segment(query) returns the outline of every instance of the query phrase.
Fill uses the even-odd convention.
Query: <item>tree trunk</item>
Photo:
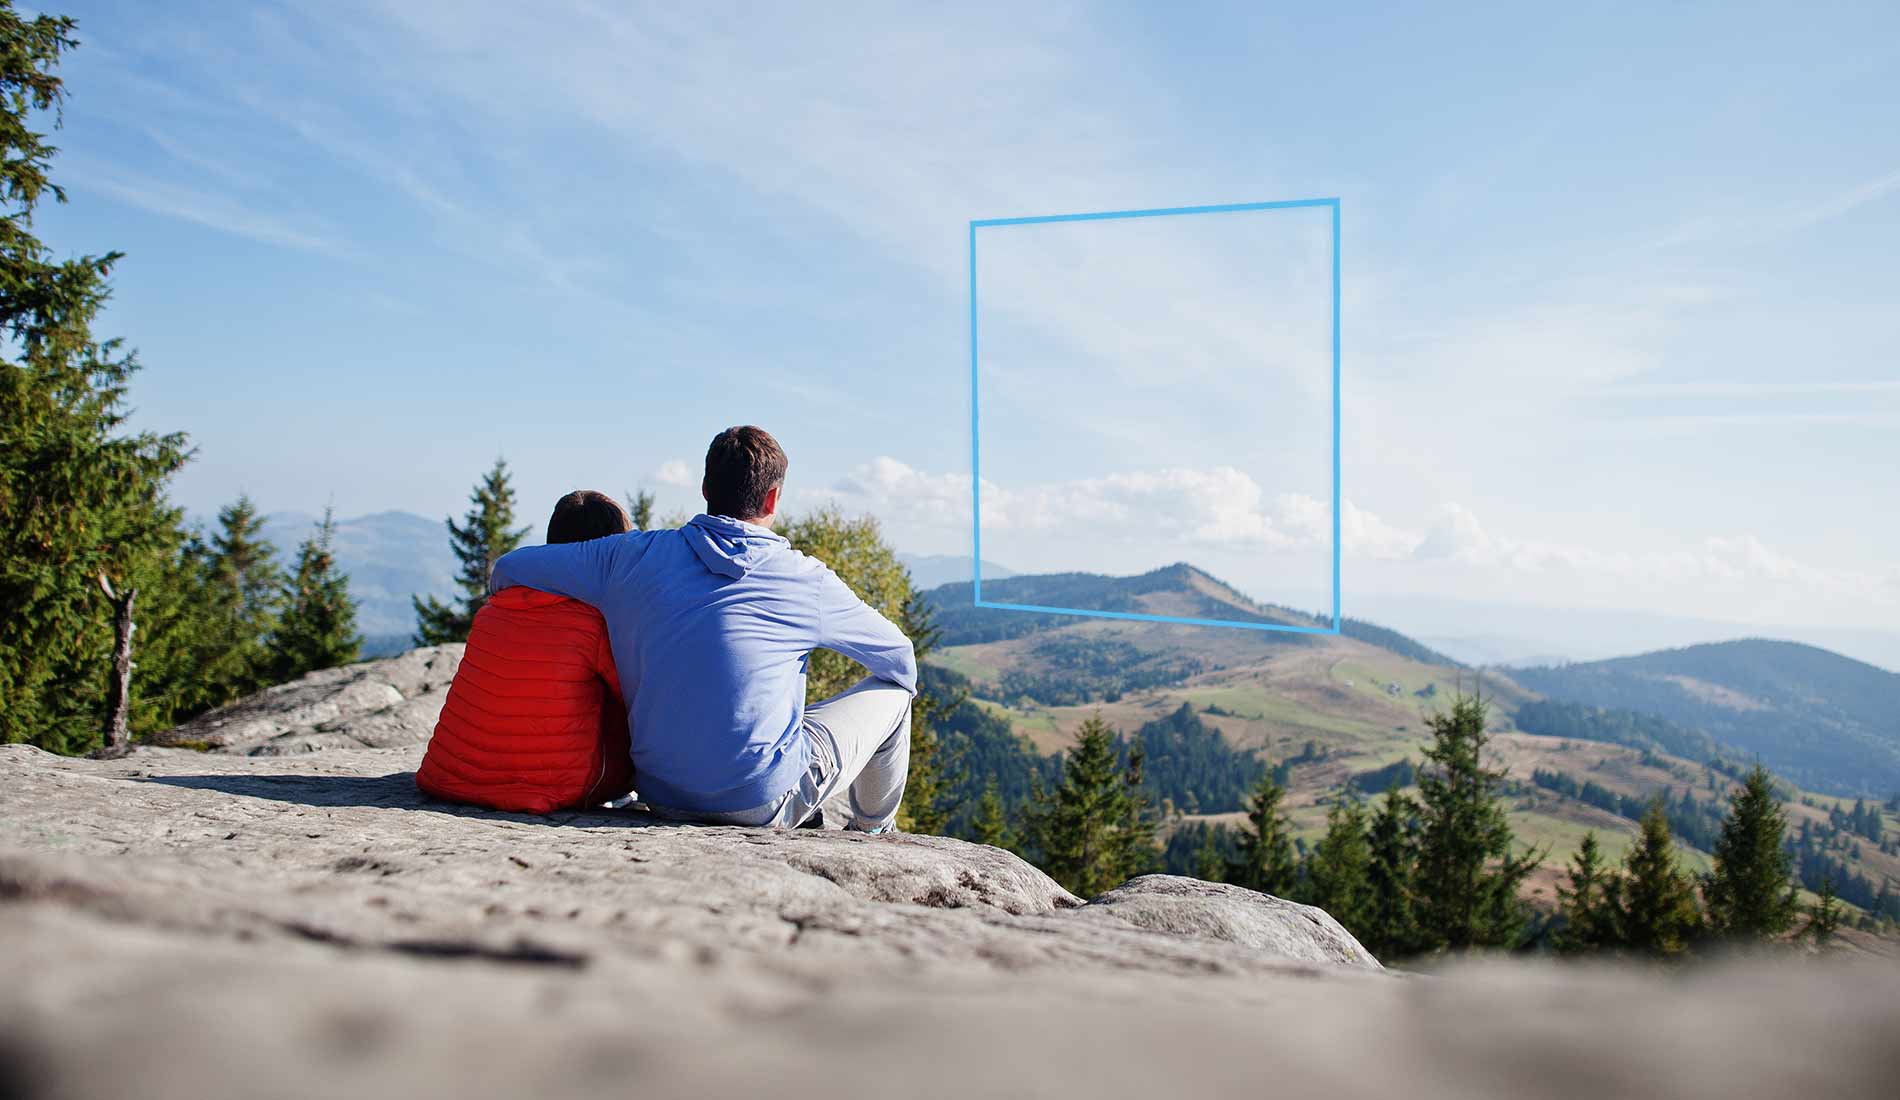
[[[101,757],[121,757],[131,752],[129,717],[132,663],[132,639],[135,628],[133,617],[137,589],[129,589],[121,596],[116,593],[107,578],[101,573],[99,584],[113,606],[115,627],[115,645],[113,655],[113,671],[108,694],[108,714],[104,743],[97,755]]]

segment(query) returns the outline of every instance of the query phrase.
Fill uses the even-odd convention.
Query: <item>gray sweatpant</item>
[[[867,677],[842,693],[806,708],[803,723],[813,749],[813,762],[796,787],[770,804],[739,811],[715,814],[656,812],[701,823],[795,828],[830,801],[829,811],[843,817],[847,828],[867,832],[884,832],[893,827],[905,788],[909,766],[911,693],[892,683]]]

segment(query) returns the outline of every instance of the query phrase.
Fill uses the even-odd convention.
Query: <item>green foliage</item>
[[[1722,755],[1719,744],[1705,733],[1650,714],[1589,706],[1552,700],[1532,700],[1520,704],[1512,717],[1517,728],[1536,735],[1619,744],[1641,749],[1661,751],[1697,762],[1709,761]]]
[[[1373,905],[1371,872],[1372,850],[1368,812],[1364,804],[1353,797],[1341,797],[1328,811],[1326,832],[1307,860],[1305,867],[1303,901],[1321,908],[1356,936],[1373,925]]]
[[[415,639],[417,645],[435,645],[466,641],[475,615],[487,599],[490,575],[497,560],[520,545],[529,529],[514,527],[516,502],[506,461],[500,457],[471,492],[471,507],[460,526],[451,518],[445,520],[453,552],[459,563],[457,583],[462,595],[447,605],[434,597],[411,597],[418,623]]]
[[[627,511],[635,530],[642,531],[652,530],[656,500],[654,493],[644,489],[636,491],[627,491],[625,499]]]
[[[1091,716],[1078,730],[1074,746],[1064,755],[1059,785],[1053,792],[1039,791],[1025,812],[1028,845],[1038,865],[1062,886],[1087,899],[1151,869],[1155,861],[1155,827],[1142,786],[1142,753],[1137,745],[1123,766],[1112,729],[1098,716]]]
[[[1703,925],[1691,878],[1678,869],[1673,841],[1664,809],[1659,799],[1642,818],[1638,841],[1625,858],[1625,874],[1616,887],[1617,945],[1631,951],[1664,958],[1680,955],[1692,945]]]
[[[134,660],[158,668],[171,668],[176,598],[164,589],[183,543],[179,513],[165,502],[168,480],[190,457],[185,437],[125,430],[127,385],[139,365],[117,340],[96,340],[91,329],[109,296],[107,280],[117,252],[58,261],[32,233],[32,214],[41,197],[65,198],[48,174],[55,150],[36,127],[61,105],[65,86],[55,72],[63,54],[77,45],[72,19],[42,15],[28,20],[0,0],[0,229],[0,701],[0,742],[29,742],[54,751],[85,752],[100,741],[113,628],[100,577],[121,591],[139,589],[139,617],[166,623],[165,630],[140,630]],[[153,709],[141,706],[134,719],[150,721]]]
[[[332,551],[335,529],[333,509],[327,508],[318,527],[300,546],[296,572],[284,585],[285,610],[270,639],[269,655],[272,678],[281,683],[311,671],[339,666],[356,661],[362,640],[355,630],[356,607],[348,591],[348,578],[337,570]]]
[[[1060,780],[1059,759],[1042,756],[1017,734],[1008,721],[966,696],[967,679],[938,665],[926,664],[920,670],[920,693],[954,700],[933,723],[945,757],[956,762],[948,771],[943,802],[949,814],[944,834],[972,839],[972,825],[984,787],[995,783],[1007,815],[1016,816],[1029,801],[1038,784],[1048,787]]]
[[[1250,828],[1242,830],[1237,840],[1238,857],[1228,870],[1227,881],[1264,893],[1288,897],[1296,883],[1298,869],[1291,837],[1289,821],[1282,809],[1286,791],[1272,769],[1265,769],[1249,796],[1247,810]]]
[[[1229,857],[1220,844],[1220,830],[1205,827],[1200,830],[1201,842],[1194,850],[1194,876],[1208,882],[1226,882]]]
[[[1364,946],[1381,960],[1409,957],[1421,951],[1424,945],[1417,915],[1417,878],[1419,805],[1395,786],[1388,789],[1369,829],[1368,889],[1371,898],[1363,930],[1353,930]]]
[[[1513,854],[1513,837],[1500,795],[1505,773],[1485,766],[1482,753],[1487,743],[1487,705],[1481,697],[1461,695],[1454,699],[1451,710],[1426,719],[1434,737],[1418,779],[1422,806],[1417,885],[1418,915],[1425,946],[1455,950],[1515,946],[1529,915],[1516,890],[1541,861],[1542,853]]]
[[[1703,883],[1711,931],[1731,941],[1759,942],[1783,935],[1792,927],[1798,911],[1797,893],[1791,879],[1791,858],[1783,846],[1786,820],[1775,798],[1769,773],[1758,764],[1730,800],[1730,809],[1713,852],[1714,867]]]
[[[275,682],[266,640],[276,628],[286,578],[276,562],[274,547],[264,538],[262,518],[248,496],[244,496],[219,511],[219,526],[210,543],[201,593],[203,621],[199,626],[204,644],[199,661],[199,681],[205,692],[203,706],[220,706]]]
[[[1014,852],[1018,851],[1019,844],[1017,836],[1008,816],[996,782],[992,779],[986,783],[971,825],[971,839],[977,842]]]
[[[1146,783],[1151,800],[1170,803],[1188,813],[1217,813],[1241,809],[1248,790],[1256,783],[1266,764],[1256,754],[1235,749],[1215,728],[1206,724],[1187,702],[1168,714],[1143,724],[1132,739],[1141,746],[1147,760]]]
[[[1585,834],[1562,883],[1557,888],[1561,925],[1555,936],[1555,947],[1566,953],[1581,953],[1615,948],[1621,942],[1617,924],[1618,884],[1616,871],[1604,859],[1596,834],[1593,830]]]
[[[920,663],[938,642],[933,609],[914,591],[908,571],[886,540],[875,517],[847,517],[834,508],[826,508],[780,522],[778,529],[792,547],[825,563],[866,603],[897,625],[910,640]],[[963,700],[959,693],[943,689],[942,682],[920,677],[919,692],[912,705],[910,765],[904,800],[899,812],[899,827],[905,832],[939,834],[947,829],[951,815],[949,763],[941,749],[936,724]],[[869,673],[856,661],[827,649],[812,653],[807,672],[807,699],[815,703],[845,690]]]
[[[1830,881],[1824,881],[1815,899],[1808,908],[1802,934],[1818,947],[1824,948],[1828,946],[1837,932],[1843,915],[1842,907]]]

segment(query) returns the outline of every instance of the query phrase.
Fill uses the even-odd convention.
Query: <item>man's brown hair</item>
[[[557,502],[547,526],[547,543],[552,544],[581,542],[628,532],[634,528],[625,508],[611,496],[595,490],[576,490],[565,495]]]
[[[709,513],[745,520],[761,517],[765,512],[765,498],[773,488],[782,485],[789,462],[778,442],[766,431],[754,425],[731,427],[716,436],[707,450],[702,488]]]

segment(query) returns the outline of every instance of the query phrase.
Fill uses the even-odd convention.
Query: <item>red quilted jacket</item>
[[[627,794],[633,784],[626,716],[604,621],[598,612],[582,602],[517,586],[493,595],[475,616],[463,660],[458,667],[415,782],[424,793],[437,798],[503,810],[537,813],[598,804]]]

